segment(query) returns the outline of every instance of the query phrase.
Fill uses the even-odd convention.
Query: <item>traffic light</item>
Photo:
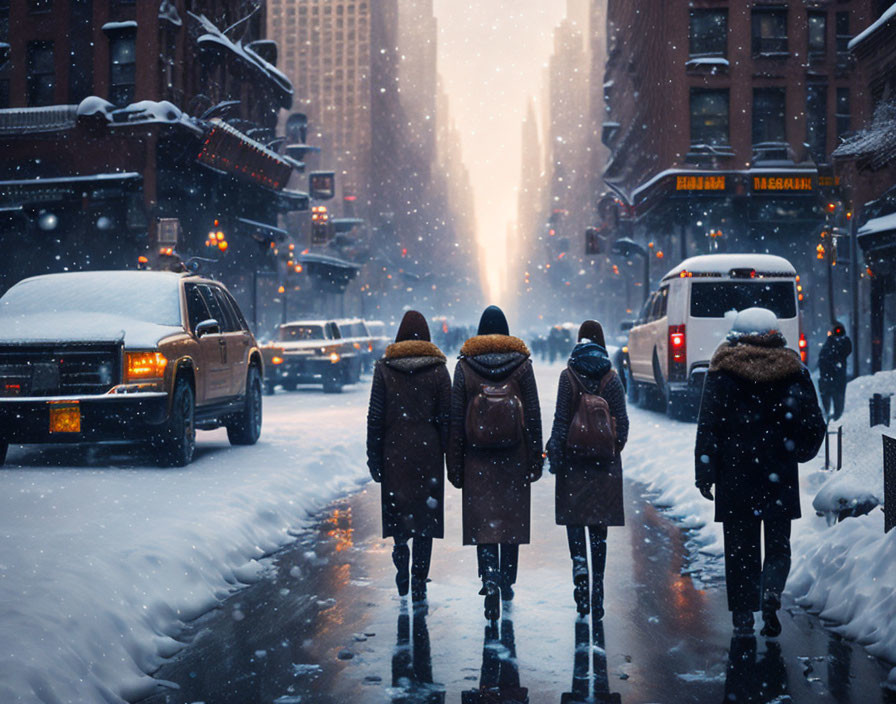
[[[314,206],[312,209],[312,230],[311,241],[313,245],[320,245],[325,244],[329,241],[331,232],[329,212],[326,206]]]

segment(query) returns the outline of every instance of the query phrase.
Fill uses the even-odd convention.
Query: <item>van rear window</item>
[[[692,317],[705,318],[723,318],[728,311],[738,311],[752,307],[761,307],[771,310],[778,318],[787,319],[797,317],[794,282],[781,281],[777,282],[754,281],[746,282],[723,281],[725,282],[693,282],[691,286],[691,295],[690,312]]]

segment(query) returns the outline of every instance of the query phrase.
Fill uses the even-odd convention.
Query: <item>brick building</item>
[[[0,266],[0,291],[24,275],[62,269],[134,266],[138,255],[157,244],[159,219],[179,219],[180,233],[174,246],[185,256],[202,255],[217,259],[216,271],[231,284],[239,288],[271,240],[284,236],[277,226],[279,214],[307,208],[306,195],[288,188],[296,163],[276,152],[275,130],[279,111],[292,105],[292,83],[276,69],[277,46],[264,38],[265,10],[263,3],[240,0],[125,2],[118,0],[33,0],[0,4],[0,99],[4,104],[0,114],[0,243],[9,255]],[[209,231],[223,232],[227,246],[208,242]]]
[[[808,323],[819,331],[827,325],[829,302],[825,300],[824,267],[816,265],[816,243],[826,221],[825,204],[841,197],[831,166],[831,154],[841,138],[867,120],[865,103],[857,99],[848,41],[872,20],[872,0],[762,2],[703,0],[643,3],[609,0],[607,11],[608,52],[604,89],[608,109],[602,139],[612,153],[603,178],[618,200],[625,227],[663,251],[669,267],[686,256],[709,251],[766,251],[789,257],[799,269],[811,294],[805,302]]]

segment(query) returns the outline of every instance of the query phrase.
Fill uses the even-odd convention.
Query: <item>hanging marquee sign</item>
[[[753,192],[760,192],[773,191],[776,192],[811,192],[814,188],[812,176],[791,176],[776,175],[772,176],[752,176]]]
[[[196,160],[222,171],[233,174],[275,190],[280,190],[285,187],[292,172],[292,166],[263,145],[251,139],[229,125],[215,117],[207,133]]]
[[[723,175],[680,175],[676,177],[676,191],[721,191],[726,189],[726,177]]]

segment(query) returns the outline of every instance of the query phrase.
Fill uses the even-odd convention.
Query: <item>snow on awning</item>
[[[246,218],[238,217],[237,221],[249,230],[253,238],[260,242],[282,242],[287,239],[288,234],[285,230],[270,224],[263,223]]]
[[[86,197],[92,199],[116,198],[125,189],[131,190],[142,182],[142,175],[133,171],[120,173],[103,173],[87,175],[76,175],[46,178],[20,179],[0,181],[0,204],[20,204],[31,199],[49,203]]]
[[[278,195],[278,209],[281,213],[306,211],[310,209],[310,199],[308,194],[303,192],[287,189],[282,189]]]
[[[189,15],[196,20],[204,33],[196,40],[200,50],[208,56],[231,57],[269,81],[274,86],[280,108],[289,109],[292,105],[294,91],[290,80],[274,66],[260,56],[249,47],[243,45],[242,41],[234,42],[221,31],[204,15],[196,15],[190,11]]]
[[[870,126],[847,139],[835,149],[832,155],[834,159],[848,159],[867,160],[873,170],[879,169],[896,159],[896,101],[881,103],[876,109]]]
[[[896,3],[893,3],[876,21],[852,39],[848,44],[848,48],[851,52],[861,43],[865,41],[891,19],[896,17]]]
[[[857,232],[858,237],[892,231],[896,234],[896,212],[886,215],[868,220]]]

